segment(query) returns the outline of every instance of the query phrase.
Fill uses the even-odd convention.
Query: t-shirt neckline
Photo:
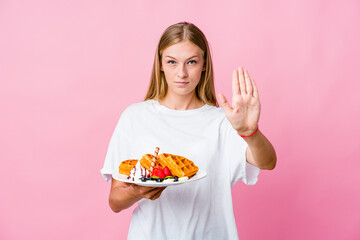
[[[212,107],[213,106],[207,105],[209,104],[204,104],[204,105],[200,107],[195,109],[183,110],[178,110],[172,109],[160,104],[158,100],[153,100],[154,105],[161,111],[164,112],[175,114],[192,114],[202,112]]]

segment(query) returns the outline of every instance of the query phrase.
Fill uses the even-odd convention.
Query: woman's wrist
[[[244,138],[251,137],[255,135],[258,131],[259,129],[258,124],[255,130],[251,130],[253,131],[249,133],[251,134],[244,134],[238,132],[240,131],[237,131],[238,135]]]

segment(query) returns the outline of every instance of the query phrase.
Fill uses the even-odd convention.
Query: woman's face
[[[167,95],[179,95],[183,96],[195,94],[195,89],[200,80],[202,73],[205,69],[204,65],[203,52],[198,46],[189,41],[183,41],[172,45],[164,50],[162,55],[161,64],[162,64],[161,69],[164,73],[165,77],[168,87]]]

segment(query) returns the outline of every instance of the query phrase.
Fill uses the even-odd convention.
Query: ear
[[[160,68],[161,71],[164,71],[162,65]]]

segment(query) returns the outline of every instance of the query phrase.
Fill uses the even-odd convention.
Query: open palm
[[[232,102],[231,107],[223,94],[219,94],[220,105],[224,110],[227,117],[229,121],[235,130],[241,135],[249,135],[254,132],[257,128],[258,123],[260,115],[261,106],[257,88],[254,81],[250,77],[247,71],[242,68],[243,67],[239,67],[235,71],[234,69],[233,74],[232,86],[233,92]]]

